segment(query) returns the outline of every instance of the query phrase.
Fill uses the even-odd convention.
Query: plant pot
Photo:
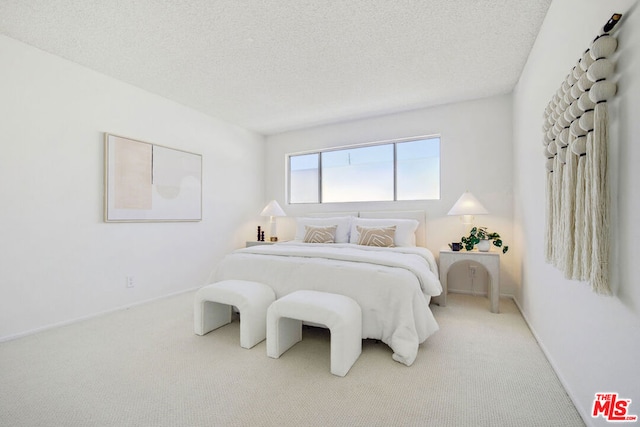
[[[491,242],[490,240],[482,239],[477,245],[478,250],[481,252],[487,252],[490,250]]]

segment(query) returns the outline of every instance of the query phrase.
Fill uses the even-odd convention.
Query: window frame
[[[285,172],[286,198],[286,203],[290,205],[326,204],[341,203],[374,203],[407,202],[441,200],[441,168],[442,164],[441,155],[441,151],[442,137],[438,134],[433,135],[424,135],[365,143],[347,145],[327,148],[325,149],[317,149],[291,153],[286,153],[285,158],[286,168]],[[350,201],[330,202],[324,202],[322,189],[323,181],[322,154],[329,152],[350,150],[351,149],[363,148],[382,145],[393,145],[393,200]],[[438,198],[431,198],[398,200],[398,163],[397,144],[425,140],[438,139]],[[291,157],[315,154],[318,156],[318,200],[314,202],[291,202]]]

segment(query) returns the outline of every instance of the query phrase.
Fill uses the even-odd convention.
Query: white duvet
[[[265,283],[273,288],[278,298],[300,289],[324,291],[349,296],[360,304],[363,318],[363,338],[379,339],[393,350],[393,359],[409,366],[415,361],[419,345],[439,328],[428,305],[431,296],[441,295],[442,288],[438,278],[437,265],[432,253],[428,249],[416,247],[377,248],[352,244],[311,244],[296,242],[286,242],[267,246],[255,246],[237,250],[226,256],[216,270],[215,281],[230,279],[250,280]]]

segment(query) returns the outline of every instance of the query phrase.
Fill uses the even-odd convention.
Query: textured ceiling
[[[0,33],[221,119],[264,134],[477,98],[510,92],[516,84],[551,1],[491,0],[157,0],[0,0]]]

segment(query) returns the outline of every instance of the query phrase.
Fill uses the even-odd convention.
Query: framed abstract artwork
[[[133,222],[202,221],[202,155],[119,136],[105,133],[104,143],[105,155],[105,181],[104,218],[105,222]]]

